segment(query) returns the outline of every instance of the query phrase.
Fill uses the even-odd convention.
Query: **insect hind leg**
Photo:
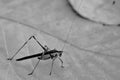
[[[7,58],[7,60],[12,60],[19,52],[28,42],[30,40],[32,40],[30,39],[34,37],[32,36],[18,49],[18,50],[11,58]]]
[[[35,36],[33,36],[33,39],[41,46],[44,51],[47,51],[47,49],[37,40]]]

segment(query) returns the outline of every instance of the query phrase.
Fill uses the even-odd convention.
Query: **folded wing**
[[[16,59],[16,61],[20,61],[33,58],[41,56],[43,53],[37,53],[39,54],[35,54],[33,55],[27,56],[20,58]]]

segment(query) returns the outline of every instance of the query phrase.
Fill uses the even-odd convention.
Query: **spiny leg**
[[[40,58],[39,60],[35,66],[31,73],[27,74],[29,75],[32,75],[37,67],[40,61]]]
[[[57,58],[60,60],[61,64],[61,68],[64,68],[63,64],[63,60],[59,57]]]
[[[53,74],[52,73],[53,65],[56,58],[55,57],[52,61],[51,68],[49,75]]]
[[[12,60],[18,53],[28,42],[33,36],[31,36],[20,48],[11,58],[7,58],[7,60]]]
[[[45,45],[44,47],[38,40],[37,40],[35,36],[33,36],[33,39],[41,46],[45,53],[46,52],[50,49]],[[42,56],[42,58],[44,54],[43,52]]]
[[[44,51],[47,51],[47,49],[41,44],[40,43],[36,38],[37,37],[33,36],[33,39],[42,47]]]

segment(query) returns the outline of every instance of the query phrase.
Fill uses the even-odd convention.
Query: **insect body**
[[[17,59],[16,60],[16,61],[20,61],[33,58],[37,57],[39,60],[35,66],[31,73],[27,74],[30,75],[32,75],[40,61],[41,60],[45,60],[52,59],[51,71],[50,71],[49,75],[51,75],[53,67],[53,66],[55,59],[59,58],[57,59],[59,59],[61,63],[61,66],[63,69],[64,65],[63,67],[63,62],[61,58],[60,58],[62,55],[63,51],[59,51],[55,49],[50,50],[45,44],[45,46],[41,45],[39,41],[34,37],[36,36],[31,36],[23,45],[13,56],[13,57],[6,59],[8,60],[12,60],[18,53],[28,42],[32,37],[40,46],[41,46],[44,51],[43,52],[32,55],[27,56]]]
[[[33,58],[38,57],[38,59],[42,60],[46,60],[55,58],[63,56],[62,55],[63,51],[59,51],[55,49],[51,50],[50,50],[43,53],[44,52],[36,54],[28,56],[23,57],[15,60],[18,61],[19,61]],[[43,54],[44,54],[44,55],[43,56]]]

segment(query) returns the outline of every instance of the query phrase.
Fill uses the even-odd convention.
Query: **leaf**
[[[5,25],[7,27],[2,27],[2,31],[1,31],[3,34],[4,39],[3,37],[3,39],[6,51],[5,53],[7,53],[6,57],[4,57],[4,58],[5,62],[7,60],[5,58],[10,57],[12,57],[15,53],[22,45],[26,40],[25,41],[25,36],[28,37],[29,37],[34,34],[31,33],[35,31],[33,29],[33,31],[29,29],[30,30],[26,30],[29,28],[24,29],[26,28],[20,28],[23,26],[19,27],[16,27],[15,24],[13,24],[9,23],[11,24],[7,23],[9,24]],[[17,56],[14,57],[16,58],[24,56],[29,55],[30,55],[30,52],[39,50],[38,53],[40,51],[40,47],[37,46],[36,48],[35,43],[36,42],[31,41],[31,44],[33,42],[32,47],[34,48],[31,50],[30,51],[26,45],[22,50],[21,50]],[[25,74],[26,70],[25,70],[22,68],[18,68],[17,69],[17,65],[15,64],[11,65],[13,64],[8,65],[11,66],[9,65],[16,66],[16,67],[15,67],[16,71],[15,70],[16,74],[20,74],[18,73],[20,72]],[[32,66],[32,64],[30,60],[28,60],[26,61],[21,62],[18,64],[21,64],[23,66],[27,65]],[[6,71],[8,74],[9,72],[8,71],[10,70]],[[26,32],[29,32],[29,35],[27,35],[28,33]],[[24,70],[25,72],[23,72],[22,69]],[[21,71],[19,70],[20,69],[21,69]],[[15,76],[14,74],[13,76]],[[40,40],[40,37],[39,38]],[[8,75],[9,77],[9,74]]]
[[[106,0],[98,0],[100,1],[94,0],[85,0],[87,1],[83,0],[68,0],[69,2],[77,13],[82,16],[86,18],[95,22],[102,23],[107,25],[119,25],[120,22],[119,17],[120,19],[119,15],[120,11],[119,13],[119,4],[115,4],[115,3],[119,3],[119,1],[114,1],[110,0],[112,1]],[[113,27],[115,26],[111,26]]]
[[[0,56],[1,62],[0,71],[6,75],[1,74],[0,76],[1,80],[6,78],[4,77],[8,77],[7,80],[10,78],[13,80],[18,80],[16,79],[25,80],[46,80],[50,79],[61,80],[80,80],[78,79],[87,80],[102,80],[106,79],[111,80],[115,80],[119,79],[120,68],[119,61],[119,36],[120,32],[118,28],[114,28],[104,27],[98,24],[92,23],[79,18],[74,15],[73,14],[68,7],[65,7],[66,5],[63,0],[57,0],[53,1],[48,4],[46,0],[44,0],[45,7],[39,7],[39,3],[43,4],[39,1],[35,3],[31,2],[32,6],[28,4],[25,5],[27,6],[22,6],[18,9],[9,15],[4,16],[0,17],[5,20],[1,20],[1,24],[0,35],[1,36],[0,41],[0,45],[1,47],[0,52]],[[51,60],[45,61],[41,61],[37,68],[35,72],[32,76],[28,76],[27,74],[32,71],[33,68],[38,60],[36,59],[28,60],[20,62],[12,61],[10,62],[6,61],[6,57],[11,57],[23,44],[31,35],[36,35],[37,39],[44,45],[47,44],[52,50],[52,48],[56,48],[61,50],[64,44],[66,44],[64,49],[67,53],[63,54],[62,58],[64,62],[65,68],[63,69],[60,68],[60,64],[58,60],[56,60],[54,64],[54,68],[52,76],[50,78],[49,73],[51,64]],[[30,40],[28,44],[23,48],[15,58],[22,57],[22,56],[34,54],[38,52],[41,52],[42,50],[39,46],[34,40]],[[70,32],[68,40],[66,40],[66,37],[70,28],[70,26],[73,26],[71,32]],[[23,9],[23,13],[19,13],[22,11]]]

